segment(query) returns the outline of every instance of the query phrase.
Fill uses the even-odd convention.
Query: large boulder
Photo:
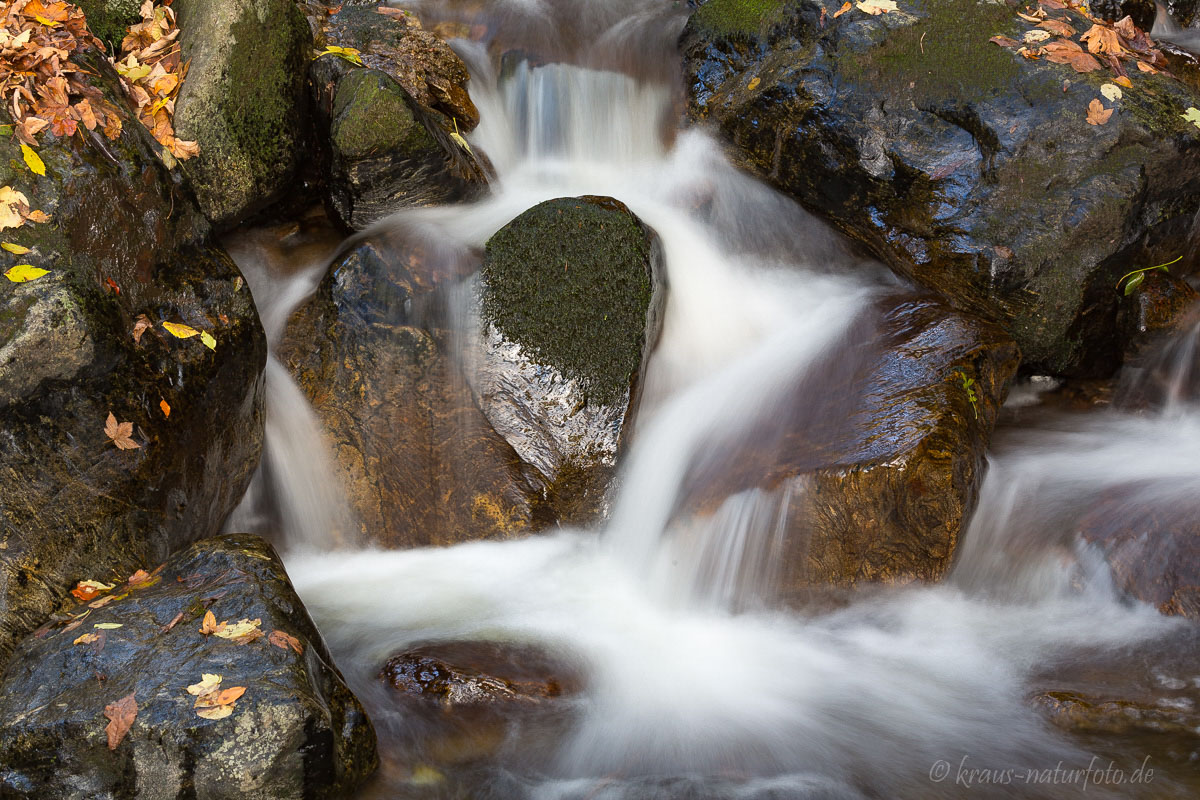
[[[536,526],[545,481],[492,428],[477,406],[461,371],[453,324],[455,291],[473,268],[468,252],[446,252],[393,238],[364,242],[335,262],[317,291],[290,319],[278,355],[311,401],[331,439],[340,477],[366,539],[392,547],[410,547],[516,535]]]
[[[305,79],[312,43],[310,28],[294,0],[178,0],[175,4],[181,34],[179,38],[183,59],[191,64],[175,105],[175,127],[179,138],[198,142],[200,154],[184,166],[203,211],[216,224],[229,228],[275,199],[292,183],[301,161],[305,137],[306,107]]]
[[[77,56],[123,119],[123,133],[113,142],[96,133],[59,139],[44,131],[39,151],[47,172],[41,177],[26,169],[16,140],[0,142],[0,183],[23,193],[32,207],[51,215],[49,224],[28,223],[4,231],[4,241],[32,249],[27,255],[0,254],[0,272],[23,262],[49,269],[49,273],[28,283],[4,283],[0,307],[0,452],[6,483],[0,495],[0,663],[5,659],[16,638],[32,629],[65,597],[68,586],[92,573],[131,572],[136,565],[165,558],[171,551],[217,531],[243,493],[260,457],[262,438],[262,372],[266,354],[265,339],[250,295],[229,256],[208,242],[208,225],[187,191],[179,169],[169,171],[155,154],[161,150],[128,109],[111,68],[94,53]],[[119,449],[106,433],[108,415],[127,425],[137,449]],[[213,339],[211,350],[198,335],[180,339],[164,330],[163,323],[183,323]]]
[[[1113,60],[1133,84],[1118,101],[1103,100],[1099,88],[1117,77],[1107,66],[1086,73],[988,41],[997,35],[1019,40],[1033,28],[1004,3],[963,0],[900,2],[900,10],[871,16],[854,7],[835,18],[840,4],[831,0],[709,0],[690,19],[682,39],[692,118],[710,121],[731,144],[736,160],[869,246],[897,272],[941,295],[954,306],[1001,322],[1021,346],[1026,369],[1076,375],[1111,373],[1119,363],[1114,320],[1120,295],[1112,287],[1127,270],[1183,257],[1180,275],[1195,269],[1194,230],[1200,203],[1200,132],[1181,116],[1186,108],[1200,105],[1200,95],[1164,73],[1142,73],[1131,60]],[[1074,29],[1073,43],[1094,23],[1073,9],[1048,13]],[[1093,101],[1114,112],[1105,124],[1088,124],[1087,111]],[[1141,62],[1164,63],[1148,49]]]
[[[152,572],[141,571],[126,581],[104,570],[87,573],[94,578],[110,578],[115,588],[23,641],[0,681],[0,795],[15,798],[75,797],[202,798],[345,798],[376,767],[375,734],[360,705],[346,687],[271,546],[257,536],[233,535],[203,540]],[[207,674],[220,676],[219,692],[245,688],[225,712],[189,690]],[[111,706],[132,694],[137,713],[116,742],[108,732]],[[208,613],[221,631],[201,632]],[[246,632],[241,639],[221,635]]]
[[[128,27],[141,22],[140,8],[143,3],[138,0],[79,0],[74,4],[83,10],[87,20],[88,27],[94,35],[104,43],[110,55],[118,53]]]
[[[481,276],[482,346],[470,374],[484,415],[525,461],[535,466],[548,479],[550,505],[560,523],[585,524],[602,517],[617,458],[629,436],[648,357],[658,339],[665,300],[665,277],[659,240],[626,206],[608,197],[581,197],[549,200],[519,215],[487,241]]]
[[[830,352],[793,387],[787,408],[755,424],[742,440],[719,444],[696,477],[695,489],[680,505],[691,514],[709,514],[729,496],[750,490],[773,492],[779,503],[779,549],[775,553],[781,592],[797,598],[814,590],[876,582],[934,581],[945,575],[978,495],[986,452],[995,420],[1019,361],[1017,347],[998,327],[925,298],[889,297],[853,326],[847,345]]]

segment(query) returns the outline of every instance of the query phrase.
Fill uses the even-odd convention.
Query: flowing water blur
[[[637,430],[609,522],[602,533],[566,531],[519,540],[397,552],[357,549],[323,535],[348,528],[313,412],[275,360],[268,369],[268,455],[257,502],[275,505],[294,583],[380,732],[385,768],[369,797],[658,798],[1064,797],[1081,790],[1075,783],[963,786],[960,769],[1087,766],[1092,755],[1048,727],[1026,701],[1039,669],[1086,652],[1149,649],[1169,640],[1184,624],[1120,599],[1100,558],[1076,543],[1074,520],[1103,487],[1135,483],[1164,503],[1200,484],[1200,415],[1180,397],[1162,414],[1109,413],[1044,429],[1001,432],[978,509],[952,576],[941,586],[880,589],[834,611],[802,613],[781,609],[771,596],[772,570],[789,498],[756,490],[734,495],[704,521],[676,522],[671,515],[696,460],[785,404],[791,380],[854,333],[852,324],[891,281],[793,204],[730,167],[716,143],[697,130],[678,131],[675,41],[688,12],[682,3],[509,0],[487,4],[465,2],[411,4],[429,25],[443,20],[481,31],[480,40],[453,42],[472,70],[471,93],[484,119],[470,143],[488,154],[500,175],[489,198],[470,206],[407,211],[377,225],[377,232],[423,237],[460,253],[479,247],[506,222],[543,199],[584,194],[610,195],[627,203],[662,239],[670,284],[663,333],[653,356]],[[507,721],[489,757],[446,767],[446,722],[408,713],[376,676],[387,657],[417,643],[485,641],[537,646],[580,672],[584,690],[563,700],[561,713]],[[255,275],[253,246],[238,254],[272,337],[321,270],[303,271],[291,282]],[[1147,797],[1189,796],[1164,776]],[[1136,796],[1133,789],[1092,784],[1087,796]],[[1195,663],[1174,679],[1200,682]]]

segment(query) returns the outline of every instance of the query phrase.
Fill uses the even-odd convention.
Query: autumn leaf
[[[99,634],[93,633],[85,633],[76,638],[73,642],[73,645],[88,644],[94,643],[100,638]]]
[[[45,164],[35,151],[27,144],[22,142],[20,146],[24,161],[31,171],[40,176],[45,176],[46,172]]]
[[[16,255],[24,255],[32,251],[30,248],[7,242],[0,242],[0,247],[7,251]]]
[[[104,714],[110,721],[106,728],[109,750],[115,750],[130,729],[137,716],[137,707],[135,699],[136,691],[105,707]]]
[[[0,187],[0,230],[18,227],[24,223],[29,207],[28,198],[22,193],[9,186]]]
[[[165,321],[161,323],[163,328],[177,338],[184,339],[200,335],[199,331],[187,325]]]
[[[1026,32],[1023,37],[1023,41],[1028,44],[1035,44],[1046,41],[1052,38],[1052,34],[1047,31],[1039,29],[1034,29]]]
[[[1079,38],[1087,43],[1089,52],[1105,54],[1120,55],[1124,50],[1119,37],[1116,31],[1100,24],[1095,24]]]
[[[118,629],[124,626],[122,623],[95,623],[93,626],[94,628],[102,630],[109,630]]]
[[[996,44],[1003,47],[1016,47],[1021,43],[1016,40],[1006,36],[1001,35],[997,35],[990,38],[989,42]]]
[[[1105,108],[1099,99],[1093,99],[1089,105],[1086,119],[1089,124],[1096,125],[1102,125],[1107,123],[1113,112],[1112,108]]]
[[[836,19],[850,10],[853,6],[851,2],[845,2],[832,16]]]
[[[230,716],[233,711],[233,705],[226,705],[209,708],[201,708],[196,711],[197,715],[203,718],[211,720],[216,720],[223,719]]]
[[[128,586],[136,586],[150,582],[152,579],[152,575],[143,569],[139,569],[127,579]]]
[[[50,222],[51,216],[46,214],[42,211],[38,210],[32,210],[26,216],[26,220],[31,222],[40,223]]]
[[[28,264],[22,264],[13,266],[3,274],[10,281],[16,283],[22,283],[31,281],[41,277],[49,273],[48,270]]]
[[[365,66],[361,58],[360,51],[354,48],[329,45],[314,57],[314,59],[326,55],[334,55],[353,64],[360,66]]]
[[[898,10],[895,0],[864,0],[855,4],[857,9],[870,15],[876,16],[885,13],[893,12]]]
[[[132,439],[133,422],[118,423],[114,415],[110,410],[104,432],[118,448],[123,450],[140,448],[139,444]]]
[[[159,406],[165,418],[169,418],[171,411],[171,407],[166,400],[160,398],[160,402]]]
[[[200,708],[221,706],[234,704],[246,691],[246,687],[237,686],[222,690],[218,690],[214,689],[200,695],[195,702],[194,707]]]
[[[127,594],[121,594],[119,595],[109,595],[98,599],[88,604],[89,608],[96,609],[104,607],[110,603],[123,598],[127,596]]]
[[[218,624],[212,611],[206,611],[203,618],[201,627],[198,631],[204,635],[214,634],[224,629],[225,623]]]
[[[208,719],[221,719],[227,717],[232,713],[235,702],[245,694],[246,688],[239,686],[221,690],[222,675],[207,673],[202,675],[202,681],[187,687],[187,692],[197,697],[193,707],[197,710],[198,716]]]
[[[253,620],[243,619],[233,624],[222,623],[221,629],[214,632],[217,637],[227,639],[239,644],[245,644],[265,636],[260,628],[261,620],[257,618]]]
[[[303,646],[298,638],[287,633],[281,630],[275,630],[268,636],[268,640],[271,644],[284,650],[291,649],[300,655],[303,651]]]
[[[1063,20],[1055,19],[1045,19],[1037,26],[1059,36],[1068,37],[1075,35],[1077,31],[1070,25]]]
[[[1102,68],[1100,64],[1093,56],[1086,52],[1075,42],[1068,40],[1061,40],[1047,44],[1043,49],[1046,59],[1054,63],[1069,64],[1076,72],[1085,73]]]
[[[1115,83],[1105,83],[1100,88],[1100,92],[1105,98],[1111,102],[1115,102],[1123,98],[1123,92]]]
[[[218,687],[222,680],[222,676],[218,674],[204,673],[200,682],[187,686],[187,692],[193,695],[202,696],[208,694]]]
[[[108,591],[114,588],[114,584],[106,584],[98,581],[90,580],[80,580],[75,587],[70,593],[82,602],[87,602],[93,599],[103,592]]]
[[[211,350],[215,351],[216,347],[216,340],[211,334],[206,331],[201,331],[200,336],[202,343]]]
[[[1189,107],[1184,114],[1181,115],[1182,118],[1200,128],[1200,109],[1193,107]]]
[[[140,344],[140,340],[145,331],[152,327],[152,323],[145,314],[140,314],[136,319],[132,334],[135,343]]]
[[[169,632],[171,630],[181,621],[184,615],[182,611],[176,614],[169,623],[163,626],[159,630],[160,634]]]

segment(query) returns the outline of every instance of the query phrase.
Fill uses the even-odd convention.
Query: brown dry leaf
[[[133,422],[119,423],[110,410],[105,427],[104,432],[118,448],[123,450],[140,448],[139,444],[132,439]]]
[[[1114,24],[1114,30],[1126,40],[1132,40],[1137,38],[1139,31],[1131,17],[1127,15]]]
[[[140,314],[136,319],[132,334],[135,343],[140,344],[140,340],[145,331],[152,327],[152,323],[148,317],[144,314]]]
[[[851,2],[846,2],[832,15],[835,19],[851,10],[853,6]]]
[[[1137,64],[1138,69],[1143,72],[1152,74],[1157,73],[1161,71],[1147,63],[1139,60]]]
[[[1037,26],[1061,37],[1070,37],[1075,35],[1077,31],[1065,21],[1051,18],[1053,19],[1046,19],[1039,23]]]
[[[10,186],[0,187],[0,230],[18,227],[22,225],[27,217],[29,207],[28,198],[22,192],[15,190]]]
[[[1020,45],[1018,41],[1009,37],[1001,35],[997,35],[990,38],[989,41],[1003,47],[1016,47]]]
[[[101,608],[116,600],[122,599],[128,595],[122,594],[120,595],[109,595],[98,599],[88,604],[89,608],[96,609]]]
[[[181,611],[167,624],[161,627],[159,631],[160,634],[169,632],[171,630],[182,620],[184,613]]]
[[[215,687],[197,698],[194,705],[195,708],[215,707],[225,705],[231,705],[245,693],[246,687],[237,686],[222,690]]]
[[[1047,13],[1042,9],[1040,8],[1032,14],[1026,14],[1022,12],[1017,12],[1019,17],[1027,22],[1038,23],[1045,19]]]
[[[231,715],[233,711],[233,705],[226,705],[209,708],[201,708],[196,711],[197,715],[203,718],[211,720],[217,720],[225,718]]]
[[[1042,50],[1047,59],[1054,63],[1069,64],[1076,72],[1085,73],[1090,72],[1101,68],[1101,64],[1091,55],[1083,51],[1079,45],[1069,40],[1059,40],[1046,45]]]
[[[152,580],[151,574],[143,569],[139,569],[127,579],[127,583],[131,586],[136,586],[147,583]]]
[[[1133,84],[1130,78],[1126,76],[1120,76],[1115,79],[1115,83],[1125,88],[1129,89],[1133,89]]]
[[[1116,31],[1101,24],[1095,24],[1081,36],[1081,40],[1087,43],[1089,52],[1106,54],[1121,55],[1125,50]]]
[[[203,618],[202,625],[198,632],[205,635],[218,633],[226,627],[224,622],[218,624],[212,611],[206,611]]]
[[[302,654],[303,650],[303,646],[298,638],[287,633],[281,630],[274,630],[268,637],[268,641],[275,646],[285,650],[290,649],[294,650],[297,654]]]
[[[1088,107],[1086,119],[1089,124],[1096,125],[1102,125],[1107,123],[1113,112],[1112,108],[1105,108],[1102,102],[1097,98],[1092,100]]]
[[[109,750],[115,750],[130,729],[137,715],[137,707],[134,692],[105,707],[104,714],[110,721],[106,728]]]
[[[86,644],[90,644],[95,642],[101,638],[99,634],[90,632],[81,635],[73,641],[73,645]]]
[[[26,216],[26,221],[37,223],[46,223],[51,220],[51,216],[40,210],[31,210]]]

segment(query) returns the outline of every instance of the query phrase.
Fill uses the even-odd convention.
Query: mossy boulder
[[[375,734],[358,701],[346,687],[271,546],[257,536],[233,535],[203,540],[170,560],[146,582],[129,585],[121,574],[93,570],[90,575],[116,584],[102,608],[79,606],[24,641],[0,681],[0,794],[12,798],[81,797],[344,798],[376,768]],[[246,687],[229,716],[218,720],[200,717],[187,687],[200,682],[204,673],[221,676],[221,688]],[[110,750],[105,707],[132,693],[138,710],[128,733]],[[262,637],[243,643],[199,632],[207,611],[220,622],[258,621]]]
[[[179,138],[199,142],[200,155],[184,165],[204,214],[221,227],[231,227],[277,198],[294,180],[302,156],[307,122],[305,80],[313,39],[307,21],[293,0],[178,0],[175,5],[178,15],[182,56],[191,65],[176,103],[175,126]]]
[[[852,325],[845,344],[827,353],[793,386],[787,407],[751,425],[745,436],[715,446],[688,496],[680,504],[681,513],[708,516],[729,497],[754,489],[776,499],[779,546],[772,553],[781,592],[797,600],[833,587],[848,588],[871,582],[902,583],[914,580],[936,581],[946,574],[976,501],[985,466],[985,455],[998,412],[1020,359],[1015,344],[999,327],[925,298],[900,295],[882,298]]]
[[[482,359],[472,374],[483,411],[495,428],[530,462],[549,478],[559,521],[581,523],[593,521],[601,513],[617,457],[628,437],[649,354],[659,336],[666,285],[659,239],[627,207],[612,198],[588,197],[547,200],[520,215],[487,240],[481,275]]]
[[[265,337],[251,298],[234,263],[209,239],[209,226],[191,198],[180,170],[169,171],[156,154],[161,150],[129,110],[112,69],[93,51],[77,58],[122,115],[123,133],[113,142],[98,134],[57,139],[45,131],[39,149],[47,174],[39,177],[25,167],[16,139],[0,141],[0,183],[20,191],[51,220],[5,230],[4,240],[32,249],[25,255],[0,254],[0,272],[22,262],[45,267],[50,273],[28,283],[3,282],[0,305],[0,451],[6,486],[0,494],[0,663],[16,641],[62,603],[74,582],[100,573],[132,571],[136,565],[159,560],[197,538],[215,534],[243,494],[260,456],[263,431],[261,377],[266,355]],[[118,450],[104,432],[109,413],[130,424],[137,449]],[[161,326],[165,322],[183,323],[214,337],[215,350],[205,346],[199,337],[176,339]],[[151,327],[137,333],[142,316]]]
[[[1130,266],[1162,263],[1187,253],[1178,270],[1185,276],[1198,265],[1189,247],[1200,205],[1200,133],[1181,116],[1200,96],[1170,76],[1129,70],[1134,88],[1125,92],[1106,125],[1087,124],[1086,109],[1113,75],[1106,68],[1084,75],[1044,59],[1033,61],[989,41],[996,34],[1020,39],[1030,27],[1007,4],[972,0],[911,0],[895,12],[871,16],[854,9],[834,19],[840,3],[812,0],[767,1],[711,0],[689,19],[682,39],[691,118],[709,123],[731,144],[735,159],[866,245],[898,273],[937,293],[952,306],[1002,323],[1020,345],[1028,371],[1081,376],[1111,374],[1119,364],[1116,281]],[[1092,24],[1072,10],[1050,12],[1083,33]]]
[[[326,146],[323,165],[328,201],[333,213],[347,228],[359,230],[402,208],[437,205],[472,198],[486,188],[486,175],[473,153],[454,140],[449,120],[416,102],[406,90],[384,71],[353,66],[336,56],[326,55],[314,61],[310,73],[316,110],[318,134]]]
[[[366,540],[392,547],[412,547],[477,539],[512,537],[547,523],[540,515],[546,480],[518,456],[481,413],[462,372],[461,342],[454,332],[455,298],[475,266],[469,252],[396,236],[362,243],[336,261],[314,295],[290,318],[278,355],[310,399],[331,438],[338,472]]]
[[[78,0],[76,4],[84,11],[88,26],[92,33],[104,43],[110,55],[119,52],[120,45],[129,27],[142,21],[140,13],[141,0]]]

